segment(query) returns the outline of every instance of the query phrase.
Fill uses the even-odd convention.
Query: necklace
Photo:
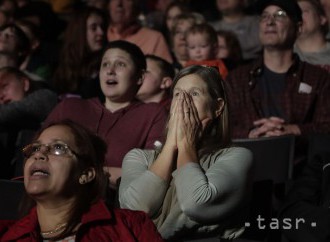
[[[49,236],[63,231],[67,225],[67,223],[63,223],[58,225],[55,227],[55,229],[48,231],[42,232],[42,231],[40,232],[43,238],[47,237]]]

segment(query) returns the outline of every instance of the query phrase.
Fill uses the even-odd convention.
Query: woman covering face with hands
[[[247,149],[230,147],[231,142],[230,137],[228,103],[223,81],[216,68],[200,66],[190,66],[180,71],[174,79],[171,112],[167,127],[167,138],[161,150],[145,150],[135,149],[128,153],[124,159],[122,177],[119,192],[119,199],[121,207],[145,211],[154,221],[164,239],[178,239],[192,237],[206,233],[226,234],[230,230],[233,237],[243,223],[248,189],[250,182],[251,153]]]

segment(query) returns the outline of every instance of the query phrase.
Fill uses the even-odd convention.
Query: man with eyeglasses
[[[302,61],[293,52],[293,46],[301,28],[302,20],[302,13],[296,0],[260,0],[257,4],[260,15],[259,26],[259,37],[263,47],[263,53],[260,59],[252,63],[238,68],[229,74],[227,80],[231,90],[231,94],[233,126],[233,138],[255,138],[269,136],[276,136],[292,134],[301,138],[314,132],[322,133],[330,131],[330,76],[325,70]]]

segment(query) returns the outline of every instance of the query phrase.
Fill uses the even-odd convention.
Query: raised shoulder
[[[146,166],[150,166],[151,163],[155,160],[157,156],[157,152],[155,150],[147,149],[140,149],[137,148],[133,149],[127,153],[124,159],[124,163],[127,160],[129,163],[134,162],[143,162]]]

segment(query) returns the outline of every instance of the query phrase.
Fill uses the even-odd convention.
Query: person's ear
[[[161,83],[160,88],[163,89],[167,89],[171,87],[173,82],[172,78],[168,77],[163,77]]]
[[[222,98],[218,98],[216,101],[215,108],[215,113],[216,117],[219,117],[221,114],[224,108],[225,103],[223,99]]]
[[[90,182],[95,179],[96,173],[94,168],[90,167],[91,168],[86,169],[81,175],[79,178],[79,183],[81,184],[85,184]]]
[[[326,17],[322,15],[320,17],[320,25],[322,26],[328,24],[328,21]]]
[[[22,79],[24,92],[25,92],[29,91],[30,87],[30,80],[28,78],[24,78]]]
[[[31,49],[33,50],[37,49],[40,45],[40,41],[38,40],[34,40],[32,44],[31,45]]]
[[[296,36],[299,36],[301,34],[302,30],[302,24],[304,23],[300,22],[297,24],[297,31]]]
[[[141,86],[143,83],[143,81],[145,77],[145,70],[143,70],[140,78],[138,79],[137,84],[139,86]]]

